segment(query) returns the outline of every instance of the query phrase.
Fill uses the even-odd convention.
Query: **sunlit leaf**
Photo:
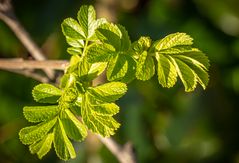
[[[36,153],[41,160],[43,156],[44,156],[50,151],[54,137],[54,133],[50,133],[48,134],[41,140],[40,141],[33,144],[29,146],[30,151],[33,155],[34,154]]]
[[[56,126],[54,129],[54,138],[53,143],[54,141],[54,146],[57,156],[63,160],[67,160],[72,159],[76,157],[76,154],[74,148],[72,144],[68,138],[65,130],[61,121],[61,120],[58,119]]]
[[[60,110],[60,108],[56,105],[52,105],[50,106],[27,106],[23,108],[23,113],[26,119],[30,122],[38,122],[45,121],[49,120],[53,118],[58,114],[59,114]]]
[[[117,82],[111,82],[98,86],[94,87],[88,90],[88,92],[96,98],[102,101],[108,102],[112,102],[117,100],[125,94],[127,90],[127,87],[125,83]]]
[[[62,114],[61,120],[67,135],[72,139],[78,141],[82,141],[87,135],[87,128],[81,123],[79,119],[77,119],[73,113],[70,110],[66,109]]]
[[[116,129],[121,125],[110,115],[108,114],[103,114],[103,112],[99,112],[101,113],[100,115],[98,112],[94,111],[100,108],[94,108],[97,106],[95,106],[90,102],[94,100],[89,98],[93,98],[87,93],[83,96],[81,112],[82,118],[84,122],[87,126],[92,132],[100,134],[105,137],[107,137],[114,134]]]
[[[77,21],[71,18],[68,18],[64,20],[61,26],[62,26],[62,30],[64,35],[69,38],[78,39],[84,39],[85,37],[85,35],[82,28]]]
[[[164,87],[168,87],[169,88],[174,86],[177,80],[177,72],[175,67],[173,63],[166,57],[164,55],[156,54],[156,58],[158,62],[158,70],[157,72],[158,76],[158,80],[160,84]]]
[[[149,57],[147,51],[143,51],[145,52],[142,52],[138,59],[137,63],[136,72],[136,78],[140,80],[148,80],[154,75],[155,71],[155,67],[153,58],[150,55]]]
[[[168,35],[167,36],[160,40],[155,42],[153,45],[153,46],[157,51],[161,51],[162,50],[171,48],[177,46],[187,45],[191,45],[193,44],[193,40],[190,36],[185,33],[176,33]]]
[[[124,77],[126,74],[128,70],[128,63],[127,59],[125,55],[115,54],[116,55],[112,56],[108,64],[107,73],[106,72],[107,76],[107,79],[110,81],[118,80]]]
[[[42,103],[57,103],[57,101],[61,95],[62,93],[62,91],[54,86],[50,84],[40,84],[36,86],[35,86],[32,92],[33,96],[35,101]]]
[[[42,139],[52,128],[55,124],[57,119],[55,118],[50,121],[44,122],[43,122],[35,126],[26,127],[20,130],[19,135],[19,137],[23,144],[31,144],[36,142]]]

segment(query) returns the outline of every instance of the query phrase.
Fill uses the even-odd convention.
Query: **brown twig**
[[[0,0],[0,19],[4,21],[15,34],[28,51],[29,51],[34,59],[41,61],[46,59],[44,55],[41,51],[41,50],[32,39],[28,33],[21,24],[16,17],[13,11],[12,5],[10,0]],[[46,69],[45,70],[45,71],[49,78],[53,79],[54,77],[54,71],[53,71]]]
[[[18,60],[18,58],[16,59],[0,59],[0,69],[13,69],[17,70],[30,69],[45,69],[45,68],[53,70],[64,70],[68,64],[68,61],[62,60],[48,60],[42,61],[28,60],[24,60],[20,58]]]
[[[26,77],[32,78],[33,79],[42,83],[47,83],[51,82],[49,80],[49,78],[47,78],[47,77],[37,73],[33,71],[28,69],[24,70],[20,70],[6,69],[7,71],[22,75]]]
[[[109,149],[120,162],[121,163],[134,163],[136,162],[134,157],[132,149],[132,145],[131,144],[127,144],[123,147],[122,147],[113,140],[114,139],[108,138],[104,138],[99,135],[97,135],[98,139]]]

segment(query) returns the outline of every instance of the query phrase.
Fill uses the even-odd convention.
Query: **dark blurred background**
[[[102,0],[69,0],[65,1],[53,0],[13,0],[15,13],[26,29],[50,59],[66,59],[70,57],[66,52],[67,45],[61,31],[61,23],[63,19],[70,16],[75,18],[78,10],[82,4],[91,4],[95,6],[99,16],[104,16],[113,21],[125,25],[133,42],[143,35],[147,35],[156,40],[161,38],[168,34],[176,32],[185,32],[191,35],[194,39],[195,46],[200,48],[208,55],[211,65],[209,73],[211,78],[208,87],[205,91],[199,86],[193,93],[185,93],[182,85],[179,81],[174,88],[168,89],[163,88],[158,84],[156,76],[148,82],[135,81],[130,84],[128,93],[118,102],[121,107],[121,113],[115,117],[122,123],[121,127],[113,137],[119,144],[124,144],[129,141],[133,144],[138,162],[149,163],[239,163],[239,109],[238,104],[239,96],[239,0],[233,0]],[[35,155],[31,155],[27,147],[19,142],[18,133],[21,128],[30,124],[26,122],[22,113],[23,105],[35,105],[31,96],[31,90],[38,82],[23,76],[0,70],[0,163],[61,162],[52,151],[40,161]],[[90,135],[85,142],[75,144],[78,155],[76,159],[67,162],[90,163],[108,163],[117,162],[114,156],[97,140]],[[8,27],[0,20],[0,58],[12,58],[19,57],[27,59],[29,54]]]

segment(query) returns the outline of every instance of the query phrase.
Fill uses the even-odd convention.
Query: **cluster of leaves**
[[[181,79],[186,91],[193,91],[198,83],[205,89],[208,82],[208,76],[207,72],[209,65],[207,57],[198,49],[191,47],[193,43],[191,37],[184,33],[177,33],[169,35],[162,39],[154,42],[148,37],[142,37],[138,40],[132,43],[125,28],[118,24],[109,23],[104,19],[96,19],[95,9],[91,6],[82,6],[78,13],[78,21],[69,17],[62,22],[62,30],[67,42],[71,46],[67,50],[71,57],[70,63],[63,76],[60,83],[59,88],[49,84],[39,84],[33,90],[33,96],[35,100],[40,103],[48,103],[48,106],[30,106],[24,107],[23,112],[26,119],[30,122],[39,124],[32,126],[23,128],[19,134],[22,143],[28,145],[32,154],[37,154],[40,159],[50,151],[53,142],[56,153],[61,159],[66,160],[77,157],[75,151],[70,139],[76,141],[81,141],[85,139],[88,130],[106,137],[113,135],[120,125],[112,116],[119,112],[119,108],[114,102],[124,95],[127,90],[126,82],[127,84],[136,78],[143,81],[148,80],[157,72],[159,83],[164,87],[170,87],[174,86],[177,80],[177,75]],[[92,86],[92,81],[100,75],[105,69],[108,82],[104,84],[96,86]]]

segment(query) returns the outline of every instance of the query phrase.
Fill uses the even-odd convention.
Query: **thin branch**
[[[28,77],[33,79],[42,83],[47,83],[51,82],[48,80],[50,79],[45,76],[38,74],[37,73],[30,70],[17,70],[7,69],[7,71],[12,72]]]
[[[132,145],[131,144],[127,144],[123,147],[122,147],[113,140],[114,139],[108,138],[104,138],[99,135],[97,135],[98,139],[109,149],[112,153],[120,162],[121,163],[134,163],[136,162],[134,156],[132,149]]]
[[[41,50],[32,39],[28,33],[21,24],[16,17],[13,11],[12,5],[10,0],[1,0],[0,3],[0,19],[2,19],[9,27],[15,34],[21,42],[30,53],[34,59],[41,61],[46,59],[44,55],[41,51]],[[46,69],[45,71],[49,78],[53,79],[54,77],[54,71],[53,71]]]
[[[45,68],[53,70],[64,70],[69,63],[67,62],[69,61],[61,60],[48,60],[42,61],[28,60],[24,60],[20,58],[18,59],[0,59],[0,69],[8,69],[6,70],[13,69],[17,70],[30,69],[45,69]]]

